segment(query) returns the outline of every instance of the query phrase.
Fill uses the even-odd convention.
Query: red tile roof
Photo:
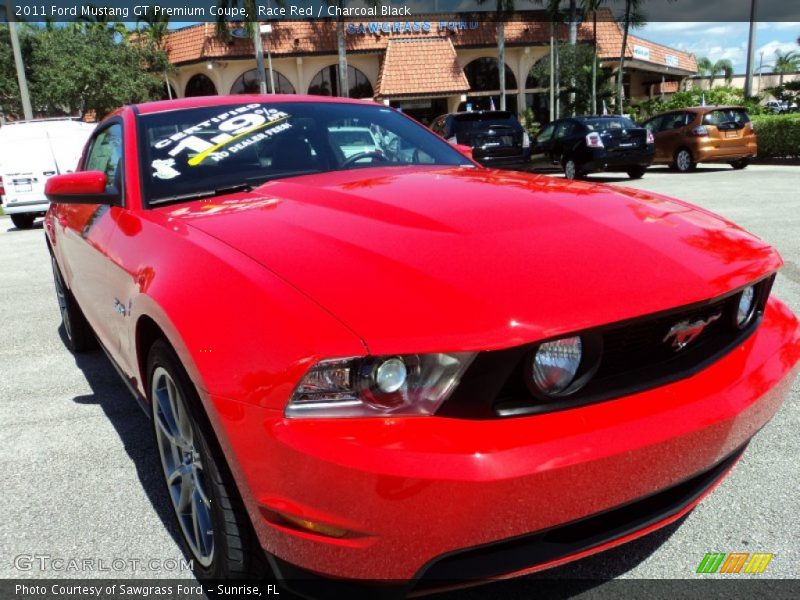
[[[217,58],[251,58],[254,50],[251,40],[233,38],[227,42],[220,41],[215,35],[215,23],[202,23],[170,32],[165,43],[170,62],[174,64],[183,64]],[[293,56],[309,54],[335,54],[337,50],[336,20],[280,21],[272,23],[273,32],[263,36],[264,48],[269,45],[273,56]],[[438,16],[423,16],[430,24],[430,31],[401,30],[402,36],[419,40],[434,39],[450,39],[454,48],[487,47],[496,46],[497,40],[496,22],[480,21],[476,29],[467,28],[454,32],[440,26]],[[550,28],[548,22],[539,20],[510,21],[505,24],[506,46],[540,46],[549,44]],[[696,72],[695,58],[690,54],[629,35],[626,57],[633,58],[633,47],[637,45],[647,47],[650,52],[649,60],[642,61],[670,67],[666,62],[667,55],[676,56],[680,70]],[[622,43],[622,31],[618,23],[607,19],[605,15],[597,20],[598,53],[601,59],[612,60],[619,57]],[[363,33],[345,33],[347,53],[382,53],[392,40],[398,40],[395,36],[367,31]],[[578,29],[578,41],[590,43],[593,36],[592,24],[589,20],[581,23]],[[563,41],[567,36],[567,26],[559,25],[558,38]],[[358,27],[358,22],[343,24]]]
[[[376,97],[395,97],[405,95],[426,95],[430,94],[447,95],[463,93],[469,91],[470,87],[463,70],[458,63],[456,52],[450,39],[437,37],[424,39],[403,38],[390,40],[382,63],[376,89]]]

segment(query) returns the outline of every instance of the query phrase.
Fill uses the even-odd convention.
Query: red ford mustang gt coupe
[[[285,580],[325,577],[347,582],[402,582],[403,594],[546,569],[633,539],[681,518],[722,479],[787,396],[800,359],[800,331],[796,317],[769,292],[782,260],[767,243],[708,211],[657,194],[482,168],[438,136],[391,108],[369,102],[294,96],[229,96],[143,104],[119,109],[97,128],[75,173],[50,178],[46,233],[66,340],[75,353],[99,343],[153,421],[155,444],[180,531],[199,577],[240,577],[267,563]]]

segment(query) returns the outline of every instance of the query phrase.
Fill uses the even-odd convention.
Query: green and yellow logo
[[[773,553],[706,553],[700,564],[697,568],[696,572],[710,574],[716,573],[725,574],[737,574],[741,573],[752,574],[760,574],[764,572],[773,557]]]

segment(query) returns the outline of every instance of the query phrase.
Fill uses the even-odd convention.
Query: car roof
[[[244,104],[252,102],[267,103],[301,103],[310,102],[340,104],[356,104],[378,106],[383,106],[371,100],[360,100],[338,97],[305,95],[287,94],[241,94],[237,95],[213,96],[202,96],[169,100],[165,100],[136,104],[135,108],[139,114],[149,114],[182,109]]]
[[[456,117],[461,116],[475,115],[484,116],[489,116],[493,115],[500,116],[514,116],[510,111],[496,110],[475,110],[473,111],[463,111],[459,112],[449,113],[445,116],[452,116]]]

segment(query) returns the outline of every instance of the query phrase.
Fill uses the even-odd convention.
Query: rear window
[[[712,125],[719,126],[725,124],[734,124],[742,127],[751,120],[744,109],[732,108],[730,109],[720,109],[711,111],[704,116],[703,123],[706,125]]]
[[[637,126],[629,119],[625,117],[615,117],[609,118],[603,118],[585,119],[583,122],[586,127],[591,131],[601,131],[599,132],[610,130],[636,128]]]
[[[456,133],[463,133],[475,131],[483,131],[495,127],[511,127],[517,130],[522,128],[518,121],[510,112],[500,111],[488,111],[460,114],[455,116],[453,122],[453,126]]]

